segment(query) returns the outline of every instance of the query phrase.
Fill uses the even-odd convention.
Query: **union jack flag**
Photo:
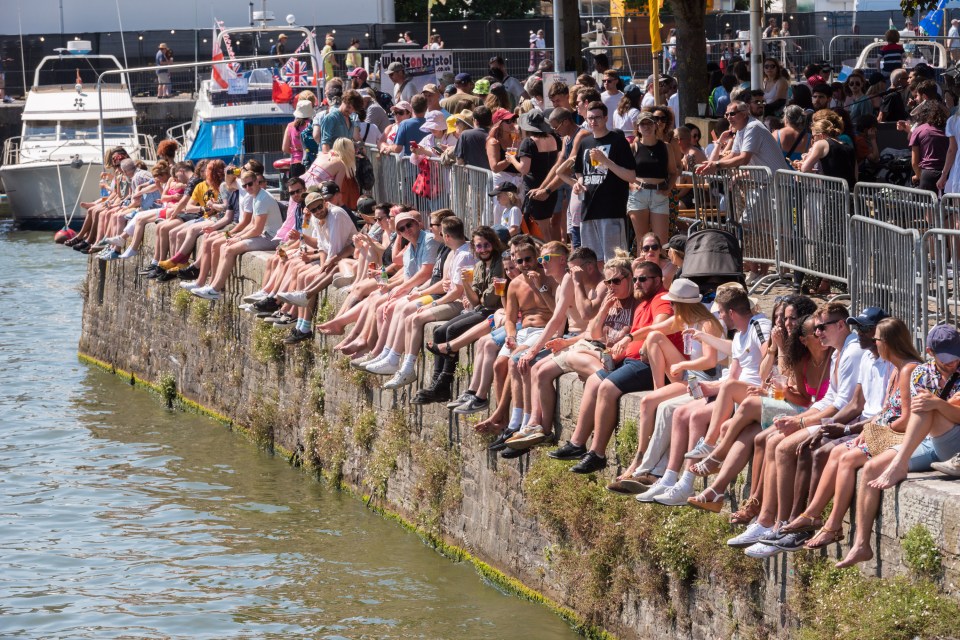
[[[309,77],[309,66],[299,59],[292,58],[281,68],[281,76],[286,83],[292,86],[307,86]]]

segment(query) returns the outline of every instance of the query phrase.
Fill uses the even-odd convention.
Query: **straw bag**
[[[868,453],[872,456],[876,456],[894,446],[901,444],[906,434],[893,431],[889,426],[883,425],[874,422],[870,422],[864,426],[862,434]]]

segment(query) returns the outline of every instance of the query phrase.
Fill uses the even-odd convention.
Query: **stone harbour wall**
[[[285,331],[271,329],[236,308],[241,297],[259,287],[264,261],[257,255],[243,256],[222,300],[212,303],[192,297],[172,283],[161,285],[138,276],[139,259],[103,263],[91,258],[82,291],[85,299],[80,354],[106,367],[152,384],[172,400],[177,394],[244,429],[253,441],[339,483],[376,507],[413,525],[424,538],[455,557],[471,557],[494,580],[527,597],[541,598],[589,636],[629,638],[799,638],[800,624],[825,624],[809,617],[818,603],[810,597],[810,585],[838,584],[816,555],[808,552],[759,562],[726,548],[722,541],[734,534],[723,516],[645,505],[602,489],[616,471],[615,464],[593,479],[565,472],[568,465],[548,460],[542,447],[516,460],[504,460],[487,452],[487,440],[475,433],[469,420],[457,419],[439,404],[421,408],[406,403],[417,384],[400,392],[381,391],[379,378],[353,370],[329,348],[336,342],[322,337],[290,348],[281,344]],[[960,483],[927,474],[888,492],[874,543],[879,560],[863,568],[865,574],[887,577],[916,575],[918,561],[903,550],[900,540],[919,523],[931,534],[920,556],[940,555],[932,573],[939,606],[956,607],[960,567]],[[572,374],[559,380],[561,438],[570,437],[582,388]],[[638,397],[627,396],[621,408],[622,424],[609,459],[632,454],[629,422],[637,415]],[[329,314],[337,302],[333,293],[319,313]],[[824,555],[836,558],[846,549],[836,545]],[[463,358],[461,379],[469,367]],[[863,579],[864,585],[887,584]]]

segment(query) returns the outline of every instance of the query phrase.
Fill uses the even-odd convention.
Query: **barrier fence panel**
[[[581,50],[581,56],[588,61],[588,67],[592,67],[593,58],[597,55],[602,53],[608,56],[611,68],[618,69],[621,75],[627,75],[635,81],[644,82],[653,71],[653,58],[650,44],[636,44],[638,45],[600,46],[587,47]],[[663,55],[664,63],[661,73],[671,72],[669,55]],[[663,50],[668,53],[666,45]]]
[[[781,170],[775,175],[775,199],[780,222],[776,226],[777,245],[779,250],[779,264],[783,268],[836,282],[847,283],[847,220],[851,212],[850,191],[845,180],[813,174]]]
[[[692,188],[694,208],[694,227],[704,227],[719,228],[730,232],[742,240],[741,230],[736,217],[730,215],[725,196],[725,177],[721,175],[699,175],[695,173],[691,173]]]
[[[770,170],[766,167],[747,166],[723,171],[726,209],[738,216],[743,236],[743,257],[745,262],[774,266],[779,271],[779,261],[777,249],[777,219],[774,200],[774,185]]]
[[[803,35],[799,36],[762,38],[762,52],[765,57],[770,57],[780,61],[781,65],[793,72],[802,70],[805,65],[820,62],[826,59],[827,53],[827,48],[821,38],[815,35]],[[750,41],[743,39],[707,40],[707,62],[719,63],[736,55],[746,59],[745,50]]]
[[[450,183],[450,207],[464,222],[467,229],[473,229],[480,225],[493,225],[497,222],[494,218],[493,211],[493,200],[488,194],[492,185],[493,173],[478,167],[463,165],[453,165],[449,167]]]
[[[937,195],[929,191],[878,183],[858,183],[854,189],[854,208],[857,215],[871,218],[906,229],[915,229],[922,232],[931,227],[943,227]]]
[[[960,282],[960,271],[955,270],[954,263],[957,249],[960,245],[960,229],[930,229],[922,236],[921,247],[933,249],[921,251],[922,294],[920,305],[922,309],[922,325],[925,332],[939,323],[948,323],[956,325],[960,316],[960,297],[958,293]]]
[[[885,34],[843,34],[834,36],[830,41],[827,47],[827,59],[838,73],[842,65],[855,66],[856,60],[867,46],[876,43],[885,43]],[[911,41],[933,42],[945,45],[950,38],[946,36],[921,36],[901,39],[900,44],[906,48],[915,55],[924,59],[927,63],[935,66],[946,61],[940,59],[941,52],[939,48],[925,44],[918,45],[914,42],[910,48]],[[870,57],[871,67],[876,68],[876,63],[879,57],[878,47]]]
[[[921,234],[917,229],[899,227],[891,223],[860,215],[853,215],[848,220],[849,286],[852,309],[859,310],[871,306],[878,306],[887,310],[893,316],[901,319],[913,330],[916,344],[922,348],[926,333],[920,326],[922,316],[920,301],[923,297],[923,279],[921,275]]]

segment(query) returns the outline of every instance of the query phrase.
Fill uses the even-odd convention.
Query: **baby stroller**
[[[729,282],[738,282],[744,284],[742,248],[736,236],[725,230],[713,228],[703,228],[691,232],[687,238],[681,275],[695,282],[699,287],[705,302],[711,302],[719,285]]]

